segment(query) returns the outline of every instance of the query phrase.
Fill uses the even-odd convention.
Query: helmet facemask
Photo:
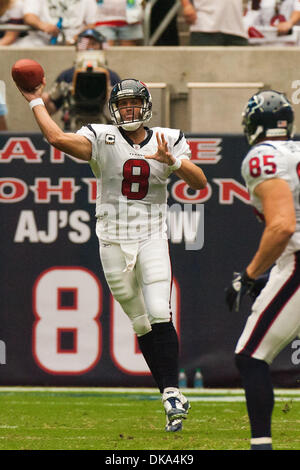
[[[124,129],[124,130],[131,131],[137,130],[142,124],[148,122],[152,116],[152,100],[149,92],[145,85],[141,82],[129,79],[131,80],[125,80],[113,88],[109,102],[109,109],[113,124]],[[133,100],[136,99],[137,103],[129,104],[124,102],[129,100]],[[133,87],[131,85],[133,81]]]
[[[111,103],[111,111],[113,119],[115,125],[122,127],[124,130],[133,131],[139,128],[142,124],[146,122],[150,119],[149,114],[145,100],[139,97],[138,98],[141,102],[136,104],[128,105],[122,105],[123,99]]]

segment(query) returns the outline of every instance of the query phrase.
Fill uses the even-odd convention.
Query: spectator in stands
[[[275,26],[281,22],[285,22],[290,16],[294,8],[295,0],[282,0],[279,2],[276,0],[249,0],[247,5],[246,12],[244,18],[244,22],[247,28],[253,26],[268,26],[272,25]],[[296,0],[296,3],[299,3],[299,0]]]
[[[190,44],[197,46],[246,46],[248,43],[247,36],[243,22],[243,0],[181,0],[184,18],[190,26]]]
[[[64,38],[63,44],[67,45],[72,45],[76,43],[76,39],[79,33],[88,28],[93,27],[97,11],[97,5],[95,0],[62,0],[58,1],[48,0],[26,0],[24,3],[24,22],[35,29],[35,31],[30,31],[26,37],[17,44],[21,47],[39,47],[46,46],[50,44],[55,44],[57,39],[62,31]]]
[[[21,0],[0,0],[0,24],[23,24],[23,4]],[[0,46],[6,46],[14,43],[18,38],[21,32],[15,31],[10,31],[8,30],[0,34]]]
[[[56,79],[50,90],[48,92],[44,92],[42,97],[46,107],[50,115],[54,114],[68,102],[70,105],[70,95],[72,91],[71,87],[76,69],[76,63],[74,66],[63,71]],[[94,29],[88,29],[79,35],[76,48],[84,58],[84,51],[102,51],[105,43],[106,39],[103,35]],[[110,86],[112,87],[121,80],[121,79],[117,73],[105,67],[105,58],[99,55],[99,59],[103,59],[102,67],[108,72],[109,76]],[[98,65],[102,62],[99,60]]]
[[[281,35],[288,34],[291,29],[300,22],[300,1],[298,0],[294,0],[292,4],[292,7],[289,15],[286,15],[287,20],[281,22],[277,25],[277,29],[280,36]]]
[[[247,10],[243,20],[246,29],[248,33],[249,38],[258,38],[265,39],[265,41],[274,44],[282,44],[282,40],[268,29],[271,25],[281,35],[289,33],[293,26],[295,24],[300,20],[300,14],[297,20],[297,9],[300,10],[300,4],[299,0],[282,0],[279,2],[276,0],[253,0],[248,1]],[[287,21],[293,14],[293,22]]]
[[[98,3],[98,10],[96,26],[97,30],[103,34],[107,38],[109,46],[119,45],[124,46],[131,46],[138,45],[144,37],[142,23],[144,11],[143,6],[143,0],[101,0],[96,3]]]

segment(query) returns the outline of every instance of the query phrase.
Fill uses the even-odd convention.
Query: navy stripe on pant
[[[239,353],[248,355],[249,356],[253,355],[273,323],[287,303],[299,287],[300,283],[300,251],[295,253],[295,265],[292,274],[278,292],[274,298],[262,313],[248,341],[244,347]]]

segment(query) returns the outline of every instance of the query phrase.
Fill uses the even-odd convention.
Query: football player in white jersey
[[[110,93],[109,108],[113,125],[93,124],[83,127],[76,133],[64,133],[50,117],[40,97],[45,83],[31,94],[20,90],[29,103],[36,120],[49,143],[67,154],[89,162],[98,184],[96,208],[96,230],[99,240],[101,261],[106,279],[113,295],[130,319],[144,357],[161,392],[167,420],[166,431],[176,432],[182,428],[182,421],[187,415],[189,403],[178,388],[178,337],[172,322],[170,309],[171,271],[166,230],[167,177],[173,172],[195,190],[206,187],[206,178],[202,170],[190,161],[190,150],[182,131],[165,128],[148,129],[145,125],[152,117],[152,100],[147,85],[135,79],[126,79],[115,85]]]
[[[271,420],[274,401],[273,387],[270,376],[269,366],[282,349],[300,334],[300,151],[300,143],[292,140],[294,115],[291,104],[283,94],[276,91],[269,90],[258,93],[249,100],[243,114],[244,131],[252,148],[242,162],[242,175],[249,191],[251,202],[265,221],[265,227],[257,251],[243,273],[235,273],[231,286],[227,289],[226,300],[229,308],[238,311],[244,293],[256,298],[244,329],[239,339],[235,352],[236,364],[240,372],[245,390],[251,430],[251,449],[258,450],[272,449]],[[260,284],[260,277],[271,268],[270,274],[264,288]]]

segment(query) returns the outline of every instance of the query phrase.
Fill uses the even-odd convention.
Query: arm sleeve
[[[93,160],[97,160],[97,136],[96,131],[92,125],[88,124],[80,128],[76,133],[85,137],[92,143],[92,158]]]
[[[101,173],[99,153],[98,150],[98,138],[97,133],[94,127],[90,124],[87,125],[80,128],[76,133],[85,137],[92,143],[92,154],[91,159],[89,163],[94,174],[96,178],[99,178]]]
[[[84,21],[86,24],[95,23],[95,19],[97,15],[98,8],[97,6],[97,2],[94,0],[85,0],[86,2],[86,7]]]
[[[253,194],[256,187],[259,184],[269,179],[279,178],[290,182],[290,178],[288,170],[288,163],[287,156],[272,146],[262,145],[262,146],[255,148],[249,152],[242,165],[242,175],[248,188],[249,192]]]
[[[175,136],[172,132],[171,139],[172,137],[172,143],[168,142],[169,148],[170,153],[176,158],[182,160],[186,159],[190,159],[191,155],[191,151],[189,146],[183,133],[181,130],[177,130]],[[168,176],[174,172],[167,166],[167,174]]]
[[[9,10],[8,12],[9,16],[9,23],[15,24],[19,24],[23,23],[23,5],[19,2],[21,1],[17,0]]]
[[[40,17],[42,1],[41,3],[39,0],[26,0],[26,2],[24,2],[23,11],[24,15],[29,13],[34,14]]]
[[[296,11],[300,11],[300,2],[299,0],[295,0],[294,3],[294,10]]]
[[[190,159],[191,155],[191,151],[184,134],[180,129],[179,134],[177,139],[174,143],[173,147],[173,151],[171,152],[175,158],[184,159]]]

